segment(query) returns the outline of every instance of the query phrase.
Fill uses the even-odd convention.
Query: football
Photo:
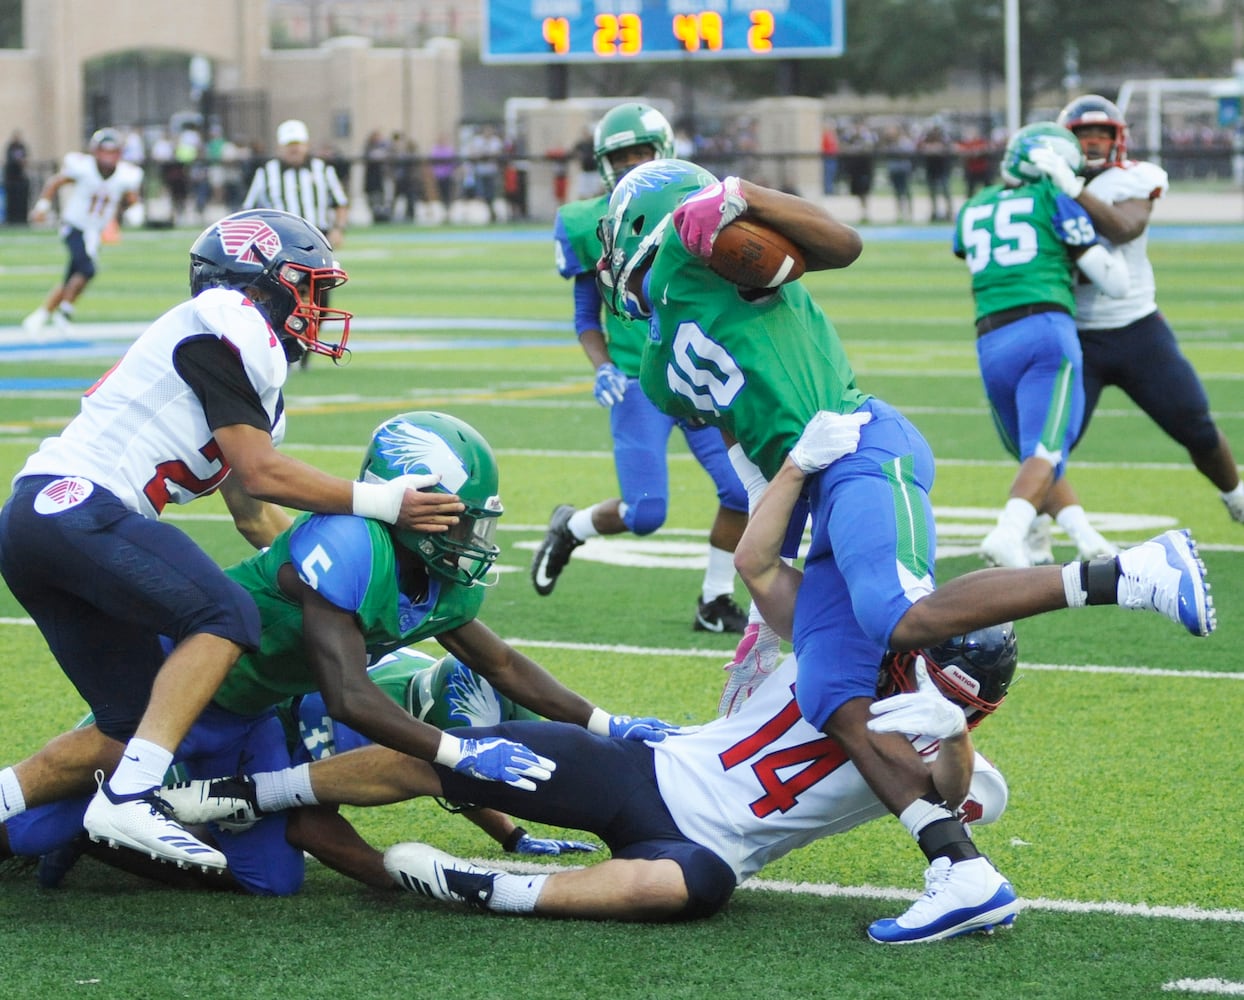
[[[716,236],[708,264],[713,271],[730,282],[746,288],[774,288],[799,278],[805,272],[805,259],[799,248],[785,236],[768,226],[751,220],[740,219],[726,225]]]

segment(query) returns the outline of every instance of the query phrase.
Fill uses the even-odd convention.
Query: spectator
[[[990,143],[980,130],[969,127],[956,149],[962,161],[967,198],[971,199],[981,188],[994,183],[995,166]]]
[[[443,135],[438,138],[431,151],[432,171],[438,197],[447,218],[455,193],[455,176],[457,165],[456,147]]]
[[[921,155],[931,204],[931,222],[951,221],[953,217],[952,205],[949,187],[950,174],[954,156],[950,140],[942,126],[935,122],[922,136],[918,145],[918,151]]]
[[[823,175],[823,190],[826,195],[833,195],[835,191],[838,169],[839,140],[834,122],[827,119],[822,129],[821,144]]]
[[[882,143],[887,174],[895,200],[897,222],[911,222],[913,218],[913,206],[911,190],[911,178],[914,168],[915,143],[903,125],[892,125],[883,132]]]
[[[866,125],[856,122],[844,138],[842,145],[841,164],[847,178],[849,193],[858,200],[860,208],[860,223],[869,223],[869,197],[871,193],[875,168],[875,158],[876,136]]]
[[[28,150],[19,130],[14,130],[6,149],[4,176],[5,208],[5,221],[11,225],[26,225],[29,208],[29,179],[27,175]]]
[[[381,223],[391,221],[392,210],[387,197],[386,185],[388,164],[393,149],[378,128],[370,133],[365,143],[363,154],[365,163],[364,170],[364,189],[373,222]]]
[[[401,212],[407,222],[412,222],[416,219],[418,206],[426,200],[427,187],[424,176],[424,168],[418,154],[418,146],[414,139],[405,138],[400,132],[394,132],[391,139],[391,145],[394,194],[392,213],[394,218],[398,217],[398,204],[401,203]]]
[[[596,167],[596,157],[592,131],[585,127],[579,139],[571,149],[578,168],[576,188],[578,200],[594,197],[602,191]]]

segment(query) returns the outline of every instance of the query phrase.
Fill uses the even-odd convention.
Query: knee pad
[[[629,505],[624,517],[624,521],[631,532],[641,536],[650,534],[658,530],[665,522],[667,511],[667,503],[665,499],[654,497],[645,497]]]

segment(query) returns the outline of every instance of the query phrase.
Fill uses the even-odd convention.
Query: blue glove
[[[508,852],[523,855],[546,856],[557,856],[571,852],[586,853],[594,852],[598,850],[597,846],[589,843],[571,840],[536,838],[523,831],[512,848],[506,847]]]
[[[500,781],[522,790],[535,791],[535,782],[548,780],[556,767],[556,763],[535,753],[524,745],[498,738],[477,739],[469,738],[460,740],[460,758],[450,766],[455,772],[483,780]]]
[[[597,402],[608,409],[622,400],[627,388],[627,378],[613,363],[604,363],[597,369],[593,391]]]
[[[680,728],[652,717],[635,718],[623,715],[616,715],[609,718],[609,737],[631,740],[662,742],[670,732],[677,732]]]

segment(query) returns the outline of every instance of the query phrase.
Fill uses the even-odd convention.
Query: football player
[[[464,508],[449,532],[434,533],[389,526],[373,518],[350,515],[303,515],[261,552],[225,572],[259,607],[261,643],[237,661],[174,756],[192,778],[221,774],[243,759],[264,770],[289,764],[286,739],[273,707],[293,696],[319,691],[329,716],[373,742],[530,791],[555,765],[506,740],[460,741],[400,708],[367,674],[366,663],[399,647],[433,637],[506,696],[545,717],[575,723],[606,735],[660,739],[667,726],[657,720],[612,716],[564,686],[540,666],[502,641],[477,617],[499,548],[492,542],[501,508],[496,461],[488,444],[471,426],[446,414],[420,410],[389,418],[374,431],[360,474],[360,482],[380,485],[421,475]],[[217,843],[233,877],[253,891],[283,894],[296,891],[302,880],[301,855],[286,852],[284,817],[241,832],[222,832]],[[20,839],[21,817],[15,821],[21,853],[47,853]],[[296,798],[303,792],[295,783],[287,791]]]
[[[989,866],[967,865],[979,855],[957,819],[936,800],[927,771],[907,740],[867,729],[877,663],[886,647],[901,652],[934,645],[952,635],[1065,607],[1105,604],[1158,611],[1196,635],[1208,635],[1217,624],[1203,569],[1189,532],[1171,531],[1116,556],[1057,566],[979,570],[935,587],[935,526],[929,497],[934,457],[920,433],[899,411],[860,389],[836,330],[799,280],[772,290],[742,291],[704,266],[720,228],[744,216],[781,231],[803,250],[809,270],[847,267],[862,251],[859,235],[810,201],[736,177],[719,180],[692,162],[664,160],[637,166],[617,185],[604,220],[600,277],[607,305],[616,312],[650,319],[640,383],[653,402],[670,414],[698,416],[724,429],[769,485],[752,514],[763,505],[780,476],[809,498],[813,536],[798,588],[776,570],[759,585],[744,574],[760,613],[780,636],[793,639],[798,665],[797,701],[804,717],[840,744],[881,801],[901,820],[931,862],[948,858],[950,865],[917,903],[901,936],[888,921],[878,921],[871,933],[884,940],[913,940],[951,909],[969,911],[989,900],[1002,877]],[[842,448],[832,465],[823,458]]]
[[[555,261],[559,274],[573,282],[575,333],[595,372],[594,396],[600,405],[608,408],[616,471],[622,495],[580,509],[564,503],[554,509],[546,535],[533,557],[531,579],[538,594],[550,595],[574,550],[590,537],[630,532],[643,537],[658,530],[667,518],[669,494],[667,447],[672,430],[680,428],[693,455],[714,481],[720,505],[709,534],[708,562],[692,625],[696,631],[743,633],[748,618],[735,602],[732,554],[746,522],[746,494],[729,461],[720,431],[699,421],[673,418],[660,412],[641,391],[637,376],[647,327],[608,313],[602,317],[602,306],[594,271],[602,248],[596,229],[615,185],[634,165],[673,155],[674,137],[670,124],[658,110],[641,103],[625,103],[608,111],[596,126],[593,138],[596,164],[607,193],[562,206],[557,213],[554,232]]]
[[[137,165],[122,160],[122,138],[116,130],[106,127],[95,132],[89,142],[88,152],[70,152],[65,155],[60,171],[48,179],[32,209],[30,220],[37,223],[45,221],[52,209],[52,200],[62,188],[69,187],[70,191],[62,212],[60,235],[69,252],[69,262],[63,280],[51,289],[42,305],[24,319],[23,328],[28,335],[37,339],[50,320],[61,334],[67,333],[77,300],[96,273],[98,256],[104,231],[109,224],[118,224],[126,209],[139,202],[144,170]]]
[[[1122,296],[1128,288],[1127,266],[1120,256],[1102,246],[1085,210],[1055,187],[1029,157],[1055,154],[1077,169],[1083,159],[1076,137],[1055,123],[1035,123],[1022,128],[1010,139],[1001,162],[1002,185],[988,187],[965,204],[957,218],[952,251],[967,263],[974,298],[978,360],[995,424],[1005,448],[1021,462],[1005,507],[981,546],[982,557],[991,565],[1017,567],[1032,565],[1024,543],[1051,486],[1065,475],[1067,456],[1079,432],[1084,405],[1080,349],[1073,318],[1076,271],[1111,295]],[[1060,509],[1057,521],[1075,542],[1082,559],[1115,554],[1118,550],[1090,525],[1082,507],[1077,503]]]
[[[1076,134],[1085,155],[1080,174],[1050,159],[1038,163],[1064,193],[1075,199],[1088,213],[1100,235],[1120,252],[1128,265],[1131,280],[1122,298],[1108,297],[1092,284],[1080,283],[1076,290],[1076,319],[1084,360],[1085,410],[1081,433],[1085,433],[1104,386],[1118,386],[1168,435],[1187,450],[1197,470],[1216,487],[1232,519],[1244,524],[1244,489],[1229,442],[1211,416],[1207,394],[1193,366],[1180,350],[1174,333],[1157,306],[1154,273],[1147,255],[1148,228],[1154,204],[1168,189],[1168,174],[1154,163],[1127,158],[1127,125],[1117,105],[1098,95],[1086,95],[1070,101],[1059,114],[1058,123]],[[1076,499],[1068,483],[1052,496],[1051,510]]]
[[[285,430],[283,387],[291,359],[308,350],[338,358],[345,353],[350,313],[321,306],[322,291],[347,280],[318,229],[288,213],[257,209],[226,217],[203,231],[190,249],[191,298],[156,320],[82,399],[81,411],[60,434],[46,439],[20,470],[0,517],[0,571],[13,594],[38,625],[57,661],[96,715],[96,727],[65,735],[52,750],[0,771],[0,823],[34,805],[89,791],[97,769],[107,775],[85,816],[91,835],[184,862],[222,868],[224,857],[181,831],[155,795],[174,752],[238,656],[260,646],[260,618],[253,599],[180,530],[158,519],[165,507],[221,490],[239,531],[256,546],[265,545],[289,520],[282,507],[371,517],[430,535],[461,527],[456,516],[463,507],[451,493],[419,491],[431,478],[358,483],[332,476],[276,450]],[[159,636],[171,637],[176,647],[166,657]],[[320,338],[339,326],[336,343]]]

